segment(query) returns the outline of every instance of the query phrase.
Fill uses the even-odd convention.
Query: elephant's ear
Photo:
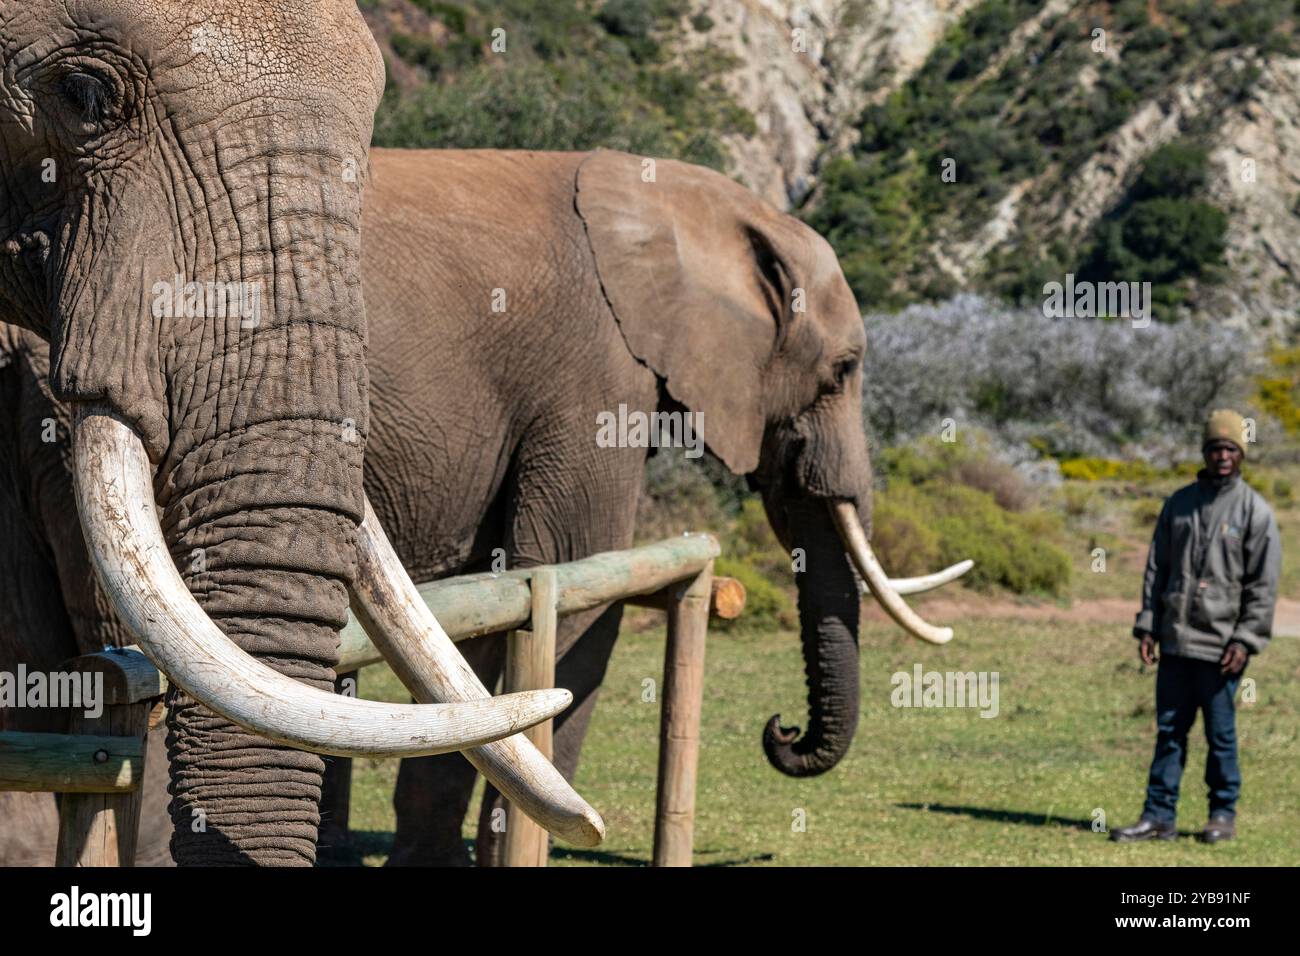
[[[603,290],[632,353],[663,379],[670,396],[690,410],[703,413],[702,430],[706,444],[734,473],[745,474],[756,469],[765,423],[762,397],[764,371],[789,331],[803,271],[820,259],[816,234],[724,176],[704,168],[668,160],[650,160],[612,151],[597,151],[584,160],[577,173],[576,207],[584,223]]]

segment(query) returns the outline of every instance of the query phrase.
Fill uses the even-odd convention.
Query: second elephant
[[[832,250],[814,231],[719,174],[695,166],[604,151],[588,154],[376,150],[365,226],[366,294],[371,304],[372,435],[366,462],[367,491],[415,580],[484,569],[494,548],[503,548],[509,567],[556,563],[630,545],[648,449],[600,442],[600,424],[673,409],[694,414],[709,450],[759,492],[781,544],[807,556],[797,584],[810,713],[802,735],[771,717],[761,735],[767,758],[781,772],[798,777],[825,772],[846,754],[858,722],[858,586],[829,505],[849,504],[864,529],[870,530],[872,480],[861,406],[861,380],[866,341],[862,317]],[[465,859],[460,830],[475,775],[467,763],[453,756],[403,761],[396,796],[398,831],[391,863],[448,863]],[[555,761],[571,780],[617,633],[621,610],[616,607],[562,620],[556,684],[574,692],[576,704],[556,722]],[[487,639],[462,646],[490,687],[503,665],[504,640]],[[501,843],[489,824],[497,803],[490,789],[479,816],[479,859],[491,861]]]

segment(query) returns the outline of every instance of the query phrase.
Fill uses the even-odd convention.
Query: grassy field
[[[778,711],[791,723],[804,715],[802,667],[795,633],[719,634],[710,643],[696,824],[696,865],[1300,865],[1300,640],[1280,637],[1246,672],[1256,683],[1257,701],[1241,705],[1238,718],[1244,785],[1238,841],[1211,847],[1189,838],[1205,818],[1204,741],[1200,723],[1193,729],[1180,820],[1185,836],[1173,844],[1114,845],[1092,827],[1099,809],[1113,828],[1138,818],[1154,735],[1152,671],[1140,668],[1125,628],[1113,625],[964,618],[955,641],[942,649],[905,641],[894,628],[873,624],[863,628],[862,719],[852,751],[836,770],[815,780],[787,780],[769,768],[760,750],[763,721]],[[579,770],[578,788],[606,817],[609,837],[597,851],[554,848],[551,865],[646,865],[651,853],[659,705],[641,702],[643,680],[661,677],[663,630],[624,634],[617,648]],[[918,664],[936,671],[997,671],[1000,675],[999,714],[982,719],[974,709],[896,709],[890,705],[891,675]],[[391,845],[394,761],[358,761],[354,779],[352,821],[368,865],[382,864]],[[364,696],[405,700],[392,674],[378,666],[362,674]],[[800,815],[807,822],[803,833],[792,825]]]
[[[1257,700],[1238,705],[1244,785],[1239,840],[1210,848],[1191,838],[1205,820],[1204,739],[1200,721],[1191,733],[1180,820],[1184,836],[1173,844],[1115,845],[1093,823],[1114,827],[1132,823],[1140,812],[1154,737],[1154,670],[1140,667],[1129,632],[1150,537],[1163,498],[1186,478],[1141,483],[1070,481],[1045,493],[1041,505],[1064,518],[1051,538],[1073,564],[1068,593],[1052,598],[973,594],[957,587],[914,599],[924,615],[958,628],[953,643],[937,648],[907,639],[886,622],[868,621],[862,630],[861,723],[850,755],[830,774],[811,780],[784,779],[768,766],[760,747],[761,728],[778,711],[789,725],[805,718],[804,687],[797,632],[776,631],[713,632],[709,649],[696,827],[696,865],[1204,865],[1300,865],[1300,639],[1280,636],[1248,669]],[[641,702],[644,681],[661,679],[663,648],[662,616],[629,611],[585,748],[577,787],[606,817],[608,840],[595,851],[553,848],[551,865],[646,865],[651,854],[659,704]],[[999,713],[982,719],[976,709],[904,709],[891,706],[891,675],[920,664],[925,671],[999,672]],[[358,761],[354,775],[352,826],[365,863],[382,864],[392,844],[394,761]],[[1300,598],[1300,504],[1287,495],[1273,496],[1283,538],[1282,598]],[[392,673],[379,665],[362,673],[363,696],[407,700]],[[1300,487],[1300,467],[1261,469],[1256,485],[1271,491],[1279,477]],[[673,523],[719,527],[717,520],[672,514]],[[1098,546],[1107,552],[1103,573],[1092,562]]]

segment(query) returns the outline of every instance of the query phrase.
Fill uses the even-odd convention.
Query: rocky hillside
[[[358,0],[389,61],[391,83],[410,92],[435,78],[456,84],[481,64],[506,69],[514,60],[556,60],[600,45],[594,33],[624,42],[633,59],[646,59],[640,41],[652,36],[658,40],[652,56],[720,90],[751,119],[717,131],[725,148],[727,171],[774,203],[789,208],[806,198],[824,154],[843,151],[857,141],[857,123],[865,104],[900,85],[920,68],[943,35],[977,0],[595,0],[542,0],[538,3],[485,0],[457,3],[426,0]],[[506,49],[493,57],[491,29],[505,29]],[[557,33],[567,34],[561,43],[551,42]]]
[[[779,205],[797,210],[832,238],[864,308],[892,308],[973,288],[1026,302],[1066,274],[1154,282],[1158,319],[1188,312],[1284,339],[1300,324],[1300,68],[1295,0],[805,0],[359,0],[390,61],[391,94],[380,117],[377,140],[397,145],[461,145],[583,148],[598,144],[682,157],[725,169]]]
[[[683,36],[686,49],[711,48],[727,52],[736,64],[722,80],[725,87],[756,119],[755,134],[728,136],[734,174],[777,205],[794,205],[806,198],[824,152],[842,152],[857,140],[857,121],[868,102],[903,83],[920,68],[944,33],[976,0],[707,0],[699,5],[710,21],[708,29]]]

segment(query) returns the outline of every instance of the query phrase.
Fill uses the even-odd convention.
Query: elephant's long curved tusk
[[[78,404],[74,427],[75,486],[78,510],[96,571],[116,611],[152,662],[182,689],[216,713],[272,741],[305,750],[343,756],[403,757],[444,753],[506,737],[564,711],[573,699],[568,690],[549,690],[441,705],[400,705],[354,699],[307,686],[278,673],[240,649],[207,617],[180,577],[162,535],[153,498],[152,469],[138,435],[108,409]]]
[[[931,643],[944,644],[953,638],[952,628],[932,626],[917,615],[890,586],[889,580],[875,556],[859,521],[855,506],[849,501],[832,501],[827,503],[833,519],[854,565],[877,601],[903,629],[914,636]]]
[[[906,578],[889,578],[888,583],[890,588],[899,595],[907,595],[926,592],[943,586],[959,578],[975,566],[973,560],[967,559],[932,574]],[[863,590],[869,590],[866,586],[863,581]]]
[[[474,701],[489,694],[432,614],[405,571],[367,500],[358,540],[358,569],[352,592],[354,613],[395,672],[418,701]],[[598,845],[604,838],[604,821],[526,737],[518,735],[464,751],[464,756],[514,804],[553,835],[583,848]]]

